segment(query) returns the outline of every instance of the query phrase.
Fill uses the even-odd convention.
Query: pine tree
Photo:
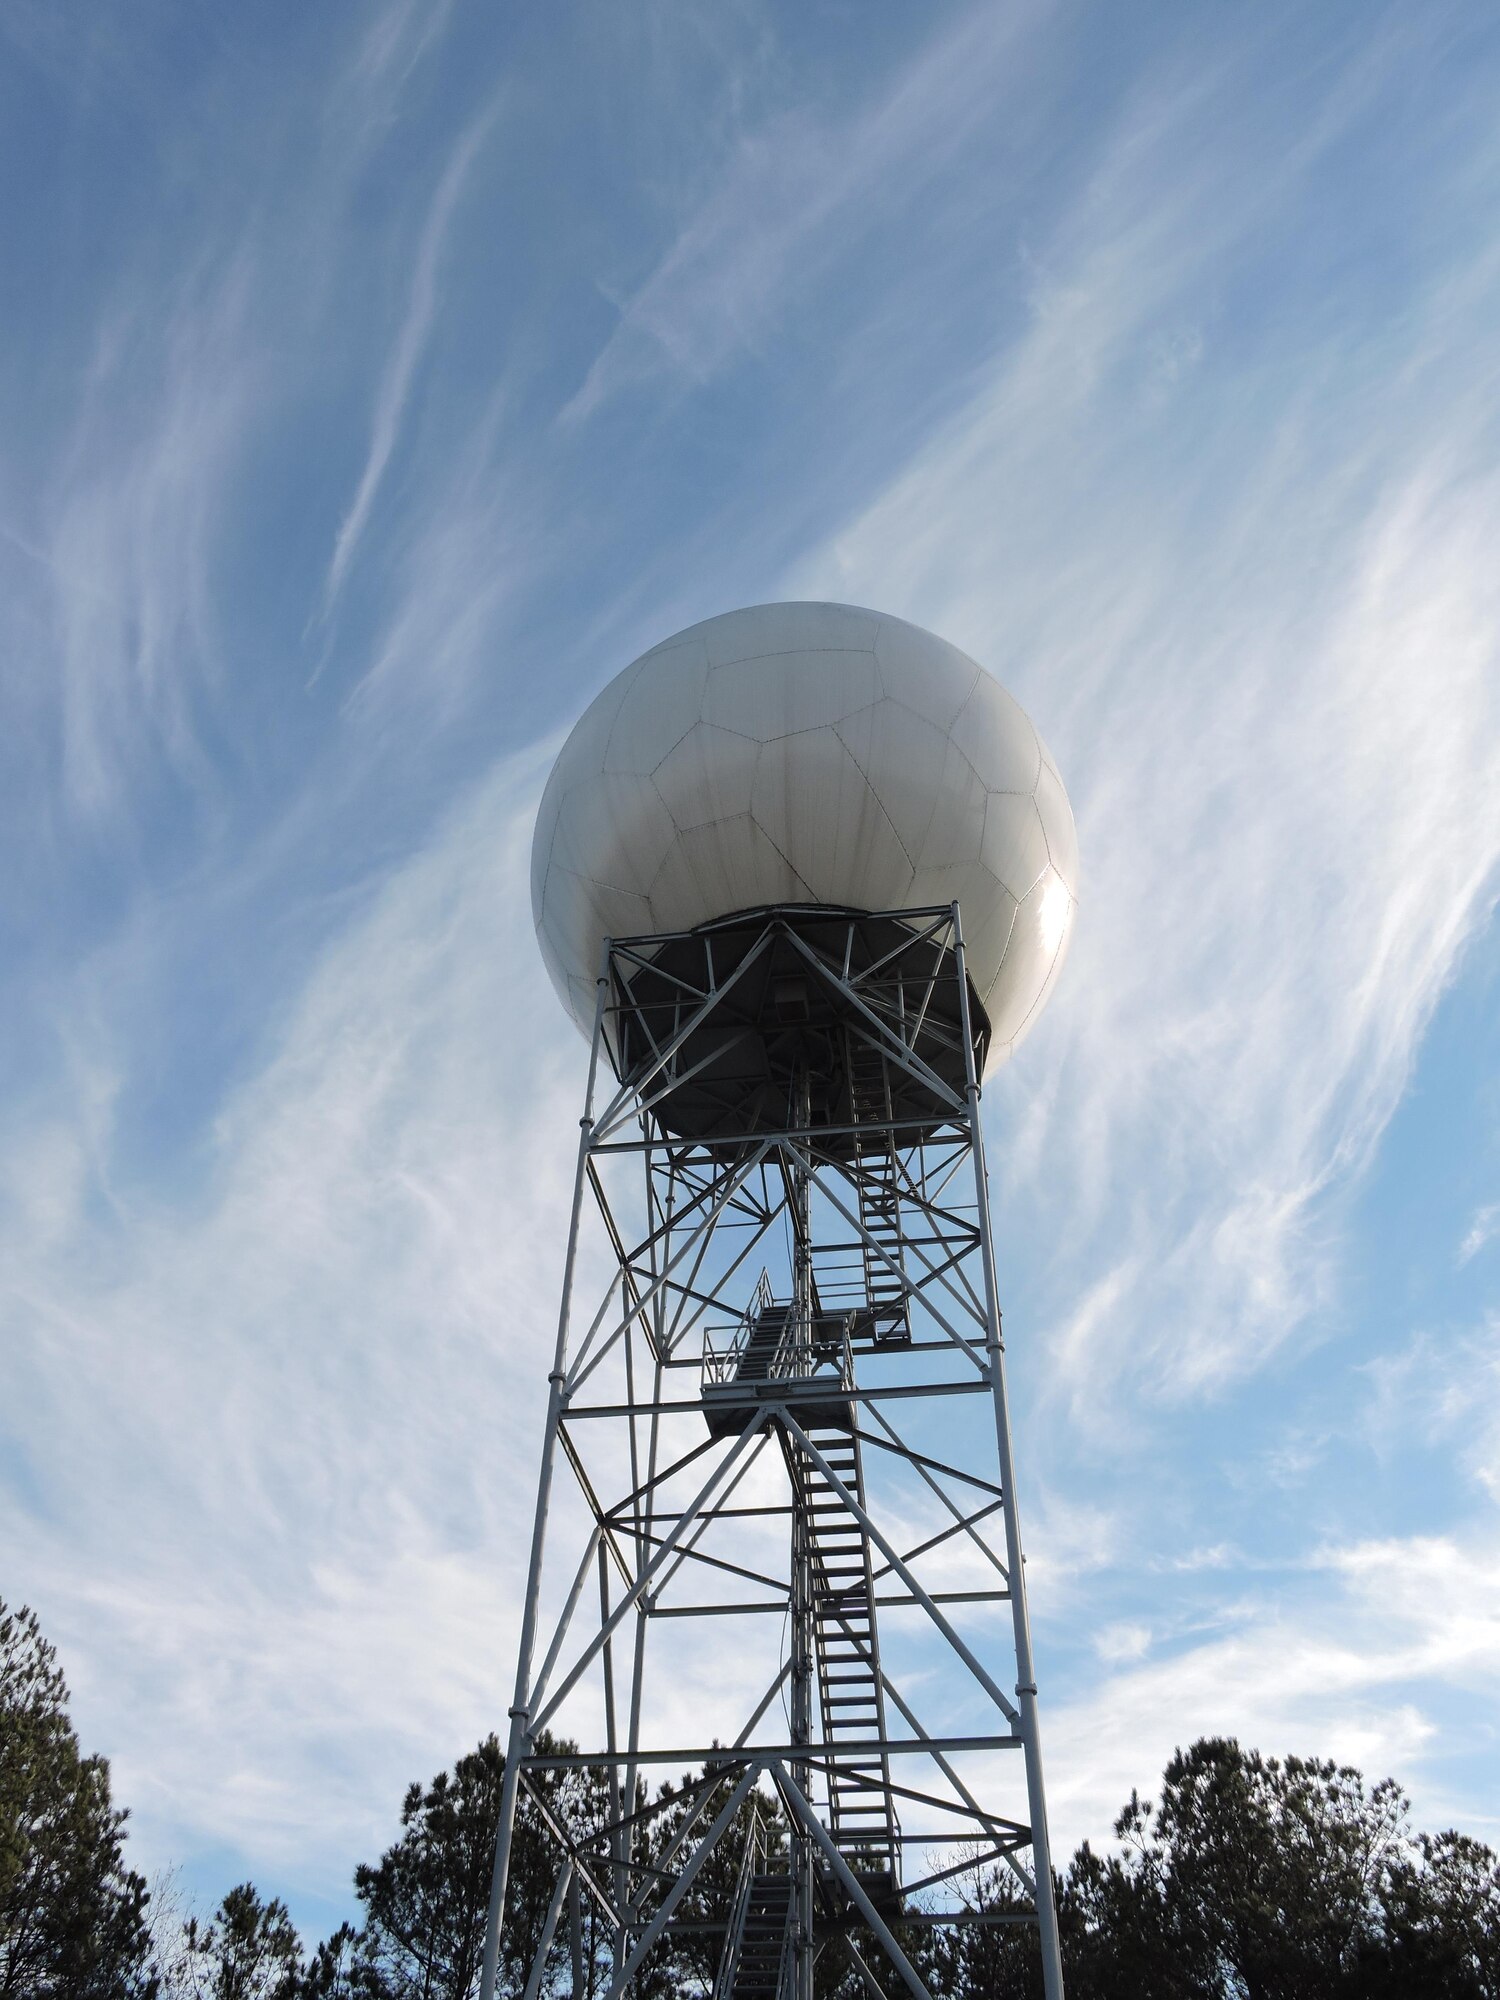
[[[0,1600],[0,2000],[149,2000],[157,1985],[149,1967],[150,1943],[145,1914],[148,1898],[144,1879],[123,1865],[125,1812],[112,1804],[108,1763],[100,1756],[84,1757],[68,1716],[65,1678],[30,1609],[12,1612]]]

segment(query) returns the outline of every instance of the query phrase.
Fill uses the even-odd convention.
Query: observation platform
[[[677,1137],[721,1144],[807,1129],[817,1134],[819,1153],[845,1158],[861,1151],[871,1126],[888,1129],[909,1145],[948,1122],[963,1103],[966,1080],[962,1008],[950,908],[874,913],[817,905],[780,905],[744,911],[685,932],[614,940],[605,1038],[619,1079],[637,1084],[663,1130]],[[976,1070],[982,1074],[990,1037],[990,1022],[971,982],[967,1004]]]
[[[764,1275],[752,1306],[721,1345],[706,1335],[703,1361],[702,1402],[710,1433],[718,1438],[743,1431],[764,1403],[784,1403],[804,1426],[852,1431],[854,1419],[849,1397],[855,1383],[850,1337],[853,1314],[822,1312],[799,1317],[794,1305],[773,1300]]]

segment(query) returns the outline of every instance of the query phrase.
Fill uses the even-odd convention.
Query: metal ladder
[[[868,1753],[840,1757],[839,1746],[885,1739],[885,1715],[869,1544],[859,1523],[810,1457],[798,1451],[796,1458],[813,1557],[813,1619],[823,1738],[828,1753],[829,1831],[841,1855],[876,1900],[899,1892],[899,1828],[892,1810],[886,1761]],[[858,1435],[851,1428],[809,1424],[806,1432],[835,1476],[863,1507],[864,1487]]]
[[[723,1953],[713,1992],[713,2000],[783,2000],[787,1989],[792,1883],[784,1866],[779,1872],[768,1867],[764,1834],[757,1817],[747,1841]]]
[[[791,1879],[787,1873],[759,1873],[750,1878],[743,1914],[733,1979],[728,1990],[733,2000],[775,2000],[780,1995],[791,1900]]]
[[[792,1306],[771,1299],[767,1278],[763,1272],[748,1334],[739,1356],[734,1379],[739,1385],[769,1381],[792,1315]]]
[[[889,1080],[885,1059],[879,1051],[850,1036],[847,1044],[846,1064],[854,1138],[854,1165],[860,1224],[870,1240],[861,1240],[866,1305],[859,1318],[876,1342],[905,1344],[910,1339],[909,1290],[905,1274],[895,1140],[888,1127],[892,1114]]]

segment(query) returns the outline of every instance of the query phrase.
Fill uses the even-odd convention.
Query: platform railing
[[[813,1315],[807,1308],[787,1305],[776,1346],[757,1381],[798,1382],[817,1379],[819,1383],[853,1390],[854,1366],[849,1313]],[[735,1326],[705,1328],[702,1364],[702,1384],[705,1389],[733,1386],[740,1381],[743,1362],[766,1314],[777,1307],[766,1271],[762,1272],[750,1305]]]

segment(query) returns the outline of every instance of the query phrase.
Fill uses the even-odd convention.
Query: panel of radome
[[[950,746],[946,734],[895,700],[883,699],[838,723],[837,733],[859,765],[891,821],[909,859],[915,864],[933,815]]]
[[[614,722],[627,695],[643,669],[645,662],[639,659],[605,686],[584,711],[569,736],[554,768],[554,776],[561,776],[565,792],[579,772],[594,772],[601,769]]]
[[[1016,922],[1006,955],[1002,979],[989,1009],[996,1037],[1013,1046],[1026,1028],[1057,957],[1065,943],[1071,910],[1060,925],[1046,923],[1045,897],[1058,879],[1050,867],[1018,908]]]
[[[602,767],[609,772],[629,772],[648,777],[699,713],[709,669],[705,644],[699,639],[650,654],[621,705],[612,728]]]
[[[979,861],[988,796],[983,783],[960,747],[951,740],[948,744],[928,826],[916,858],[919,869]]]
[[[912,882],[911,903],[914,907],[946,905],[956,899],[960,904],[968,967],[973,984],[983,998],[992,987],[1008,943],[1016,910],[1015,900],[993,874],[977,861],[920,869]]]
[[[650,910],[647,898],[590,881],[557,864],[549,871],[540,930],[562,956],[571,959],[583,943],[586,964],[589,937],[636,935],[650,927]]]
[[[815,900],[812,892],[748,814],[702,825],[676,835],[666,852],[651,891],[651,908],[656,928],[665,931],[689,928],[705,920],[705,912],[724,913],[768,904]]]
[[[1040,765],[1040,745],[1028,716],[987,673],[979,679],[953,727],[952,738],[960,744],[988,791],[1034,792]]]
[[[534,922],[540,923],[547,869],[551,856],[556,826],[564,796],[564,790],[555,768],[545,787],[533,836],[531,855],[531,897]]]
[[[626,774],[598,775],[575,782],[564,800],[553,842],[553,862],[615,888],[645,895],[676,827],[649,779]]]
[[[595,1006],[595,988],[575,973],[567,976],[569,1004],[575,1020],[586,1033],[591,1033]]]
[[[1028,1015],[1013,1041],[1012,1048],[1019,1046],[1039,1018],[1065,965],[1072,942],[1076,905],[1072,905],[1070,909],[1067,923],[1048,970]]]
[[[1042,823],[1033,798],[1014,793],[992,793],[987,800],[981,859],[1019,901],[1025,897],[1051,862]]]
[[[702,705],[703,719],[765,741],[790,733],[831,725],[874,701],[879,692],[872,652],[826,650],[766,655],[711,669]]]
[[[598,961],[601,941],[605,936],[620,937],[638,935],[654,928],[647,899],[601,886],[554,864],[548,875],[540,934],[569,982],[569,1001],[572,1006],[572,980],[585,978],[579,967]],[[593,1003],[590,999],[586,1017],[579,1020],[586,1030],[590,1024]]]
[[[1036,803],[1046,835],[1051,861],[1076,897],[1079,883],[1079,857],[1075,824],[1070,804],[1054,765],[1044,756],[1036,790]]]
[[[856,607],[811,601],[752,607],[712,620],[703,630],[711,665],[717,667],[753,657],[818,650],[873,651],[880,616]]]
[[[898,618],[883,616],[875,644],[877,666],[884,694],[903,702],[947,734],[968,701],[983,670],[955,647]]]
[[[767,745],[761,753],[752,800],[753,817],[821,900],[866,908],[888,908],[901,899],[911,879],[911,864],[891,824],[857,764],[833,729],[797,733]]]
[[[760,745],[751,738],[699,721],[675,744],[651,774],[656,789],[678,829],[749,813]]]

